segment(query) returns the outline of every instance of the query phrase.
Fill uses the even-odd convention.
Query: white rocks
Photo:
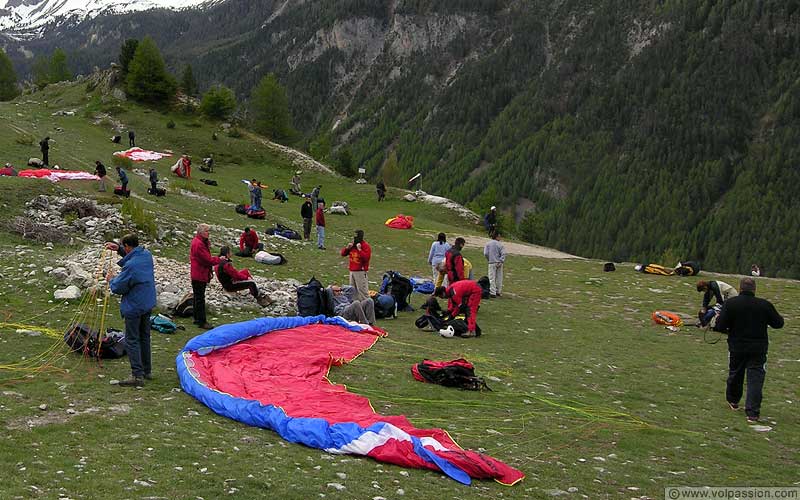
[[[339,483],[327,483],[327,485],[325,485],[329,488],[334,488],[339,491],[345,490],[346,488],[345,486]]]
[[[417,201],[417,197],[410,193],[403,196],[402,199],[409,202],[413,202]]]
[[[64,289],[54,291],[54,298],[57,300],[71,300],[79,298],[81,295],[81,291],[76,285],[71,285]]]

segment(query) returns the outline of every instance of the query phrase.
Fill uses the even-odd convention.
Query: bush
[[[232,138],[241,138],[243,135],[239,129],[234,127],[229,129],[227,135]]]
[[[15,138],[15,142],[18,144],[25,146],[33,146],[35,141],[35,139],[31,136],[27,134],[21,134]]]
[[[202,114],[211,119],[223,120],[230,116],[236,108],[237,103],[235,95],[232,90],[220,85],[211,88],[203,95],[199,109]]]
[[[170,129],[174,129],[176,125],[174,121],[173,120],[169,120],[166,124],[166,128]]]
[[[155,239],[157,236],[157,226],[154,215],[147,211],[132,198],[128,198],[123,201],[121,209],[122,214],[127,216],[136,226],[137,228],[149,237]]]

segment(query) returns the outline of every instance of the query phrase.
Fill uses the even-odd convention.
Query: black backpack
[[[409,279],[394,271],[387,271],[383,277],[382,293],[388,293],[394,297],[398,311],[414,311],[410,304],[410,297],[413,291],[413,286]]]
[[[180,317],[189,317],[193,316],[193,293],[188,291],[173,309],[173,315]]]
[[[437,384],[449,387],[455,387],[467,390],[490,390],[483,379],[475,375],[474,366],[466,360],[464,358],[448,361],[437,361],[425,360],[412,366],[411,370],[415,379],[424,382]]]
[[[99,332],[82,323],[75,323],[64,333],[64,340],[73,352],[104,359],[114,359],[122,357],[126,354],[124,333],[119,330],[108,328],[101,341],[99,341]]]
[[[246,206],[242,204],[240,204],[235,206],[235,211],[240,214],[246,215],[247,213]]]
[[[302,286],[297,289],[297,308],[299,316],[315,316],[324,313],[326,309],[323,305],[323,300],[324,290],[322,284],[313,276],[306,285]]]
[[[476,283],[481,287],[482,291],[481,295],[482,299],[486,299],[490,297],[490,281],[488,276],[482,276]]]
[[[605,262],[603,269],[604,272],[612,272],[616,270],[614,263],[610,262],[606,263]]]

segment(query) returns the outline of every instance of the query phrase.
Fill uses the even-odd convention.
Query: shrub
[[[166,127],[169,129],[174,129],[176,125],[174,121],[173,120],[169,120],[166,124]]]
[[[241,138],[243,135],[239,129],[235,127],[233,127],[228,130],[227,135],[232,138]]]
[[[126,170],[130,170],[133,166],[132,160],[126,157],[115,156],[112,157],[112,164],[114,167],[118,166]]]
[[[157,236],[157,225],[154,216],[140,205],[132,198],[128,198],[123,201],[121,209],[122,214],[128,217],[133,224],[141,231],[149,237],[155,239]]]

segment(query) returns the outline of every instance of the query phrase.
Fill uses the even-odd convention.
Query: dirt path
[[[502,243],[505,248],[507,253],[515,255],[530,256],[557,259],[579,259],[583,260],[583,258],[565,253],[549,248],[536,245],[515,242],[503,241]],[[488,237],[476,236],[466,236],[466,247],[473,248],[482,248],[490,241]]]

